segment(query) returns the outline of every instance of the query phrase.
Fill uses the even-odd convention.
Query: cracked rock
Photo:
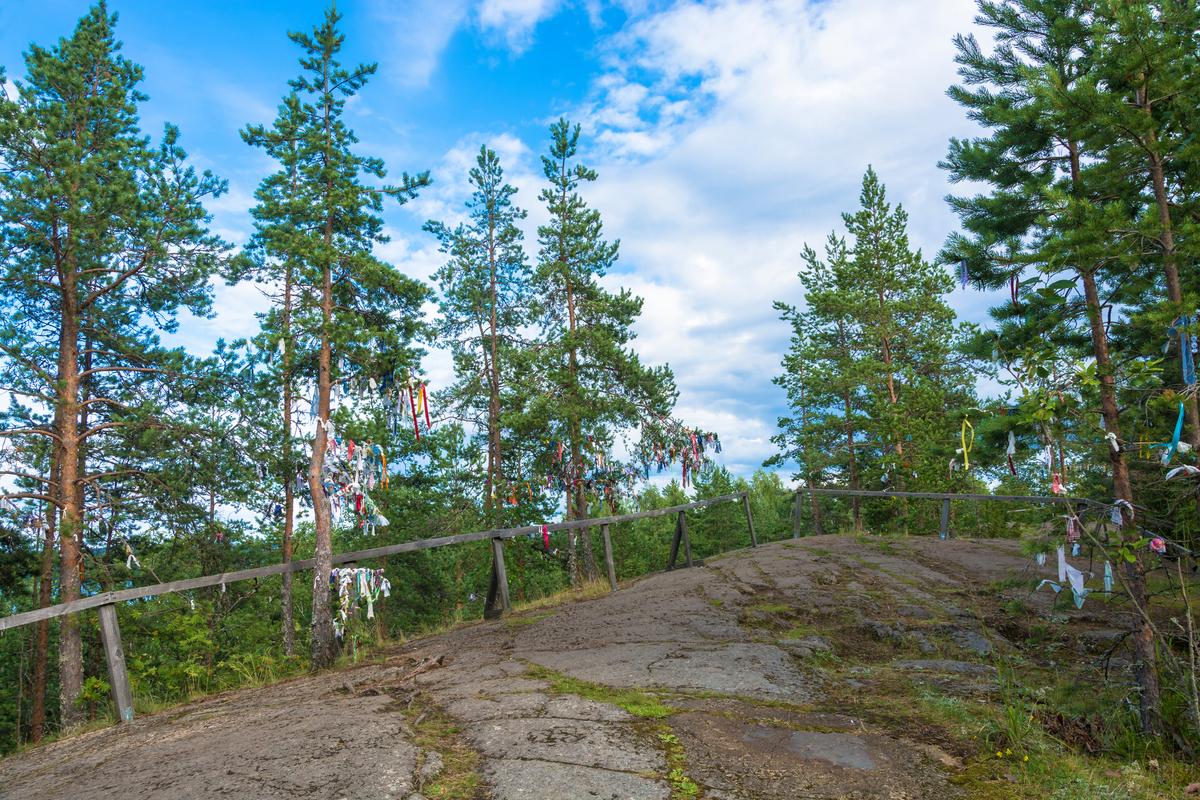
[[[418,772],[418,775],[422,783],[434,780],[440,775],[444,768],[444,763],[441,755],[435,751],[426,751],[424,761]]]

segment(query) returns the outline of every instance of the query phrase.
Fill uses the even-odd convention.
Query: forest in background
[[[325,665],[367,643],[480,617],[492,567],[487,545],[446,548],[378,562],[392,589],[369,623],[355,614],[340,635],[328,579],[331,553],[493,527],[600,516],[748,490],[761,539],[790,536],[792,496],[775,470],[737,479],[719,465],[719,432],[700,431],[672,415],[676,391],[669,367],[642,364],[633,343],[642,300],[601,283],[620,255],[583,195],[598,175],[581,161],[580,127],[561,120],[550,127],[539,197],[550,219],[527,244],[518,225],[526,214],[494,151],[481,145],[462,221],[426,223],[445,259],[427,286],[375,257],[384,205],[409,201],[428,185],[427,172],[388,180],[383,162],[360,153],[343,104],[367,85],[375,65],[343,66],[337,13],[293,39],[302,60],[271,124],[247,125],[241,136],[277,164],[255,192],[253,241],[239,251],[210,233],[204,204],[226,189],[219,177],[191,169],[172,126],[155,142],[138,125],[140,68],[121,56],[113,15],[100,3],[56,46],[30,46],[23,75],[0,100],[0,390],[0,468],[5,476],[0,535],[0,599],[5,615],[112,589],[315,556],[315,584],[293,586],[290,577],[148,600],[121,609],[134,696],[147,707]],[[1057,491],[1112,503],[1113,516],[1011,514],[990,505],[956,509],[956,531],[1029,539],[1030,552],[1046,552],[1074,530],[1114,562],[1130,604],[1147,609],[1167,574],[1193,553],[1198,531],[1195,315],[1200,282],[1195,262],[1199,11],[1187,3],[1019,2],[981,2],[979,22],[996,35],[989,49],[967,35],[956,40],[962,83],[949,92],[985,134],[951,142],[943,167],[978,192],[949,198],[963,225],[931,259],[909,245],[906,210],[889,203],[881,178],[868,168],[858,208],[844,215],[844,228],[797,255],[804,305],[775,305],[794,337],[776,381],[790,401],[769,467],[790,469],[803,486],[1045,495]],[[108,690],[94,614],[0,634],[0,752],[108,712]],[[1140,668],[1129,704],[1143,728],[1194,745],[1200,726],[1196,642],[1146,618],[1135,633]],[[161,344],[180,312],[209,313],[214,280],[254,280],[272,299],[256,335],[201,357]],[[598,578],[593,537],[558,533],[548,553],[537,539],[518,545],[507,570],[520,603]],[[935,503],[822,501],[805,505],[809,531],[933,534],[939,509]],[[614,529],[619,576],[631,578],[666,564],[670,522],[649,519]],[[702,510],[690,525],[700,557],[744,545],[740,510],[729,506]],[[986,327],[959,324],[945,299],[955,282],[1005,293]],[[419,362],[431,345],[450,349],[456,378],[450,387],[427,386]],[[1002,398],[978,397],[980,378],[1000,383]]]

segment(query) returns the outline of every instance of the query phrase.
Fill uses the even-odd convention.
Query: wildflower
[[[1009,748],[1005,750],[1005,754],[1008,755],[1012,755],[1013,753],[1012,749],[1010,748]]]
[[[1029,757],[1028,755],[1024,755],[1022,759],[1023,762],[1027,762],[1029,761]]]
[[[995,755],[996,755],[997,758],[1003,758],[1004,756],[1003,752],[1001,751],[997,751]]]

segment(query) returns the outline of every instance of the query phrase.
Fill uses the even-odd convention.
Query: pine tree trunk
[[[497,287],[494,221],[489,217],[488,248],[489,272],[489,327],[490,341],[489,390],[488,431],[489,449],[489,482],[493,488],[501,482],[503,474],[500,433],[500,379],[498,359],[497,304]],[[494,515],[495,503],[493,498],[492,509]],[[493,524],[493,520],[489,517],[488,524]]]
[[[898,404],[898,394],[895,381],[891,348],[890,326],[884,324],[881,334],[881,352],[886,374],[886,384],[889,403],[894,409]],[[894,429],[890,432],[893,439],[893,448],[901,465],[903,464],[904,449],[901,435]],[[878,297],[881,319],[887,319],[887,309],[885,297],[881,287],[878,292]],[[903,481],[896,481],[902,489]]]
[[[330,417],[331,362],[332,280],[330,266],[326,264],[323,270],[322,321],[322,338],[318,362],[318,422],[308,474],[309,489],[314,500],[315,558],[313,585],[311,658],[314,669],[331,666],[335,656],[335,640],[332,619],[329,582],[332,566],[331,511],[322,482],[322,468],[328,443],[324,425]],[[326,222],[326,243],[332,241],[332,218]]]
[[[855,447],[855,431],[852,419],[853,408],[851,395],[848,389],[843,391],[842,395],[844,406],[845,432],[848,451],[848,459],[850,488],[855,491],[860,488]],[[853,530],[857,533],[862,532],[861,502],[859,496],[852,496],[851,500],[853,524]],[[847,352],[848,344],[844,323],[838,320],[839,340],[843,353]]]
[[[1149,598],[1147,592],[1144,563],[1140,557],[1136,562],[1124,564],[1125,582],[1134,604],[1140,611],[1133,632],[1135,655],[1134,673],[1140,691],[1139,698],[1140,716],[1143,732],[1159,733],[1161,696],[1157,670],[1157,655],[1148,610]],[[1113,434],[1120,441],[1120,426],[1113,371],[1100,310],[1100,304],[1094,276],[1091,272],[1082,272],[1095,358],[1100,379],[1100,398],[1106,432]],[[1133,493],[1127,465],[1123,453],[1106,443],[1113,480],[1113,491],[1115,498],[1133,503]],[[1122,532],[1124,541],[1135,540],[1139,534],[1131,516],[1123,513],[1124,523]]]
[[[1178,267],[1178,258],[1170,209],[1170,201],[1166,188],[1164,168],[1156,134],[1151,124],[1147,137],[1145,149],[1148,155],[1149,170],[1160,226],[1159,242],[1161,247],[1168,300],[1173,305],[1173,313],[1184,314],[1182,287]],[[1200,396],[1195,392],[1185,392],[1182,396],[1190,435],[1189,441],[1195,452],[1200,452]],[[1144,85],[1138,90],[1137,97],[1138,105],[1148,117],[1152,118],[1153,110],[1147,89]],[[1190,336],[1182,330],[1178,339],[1181,348],[1190,346]],[[1196,499],[1197,511],[1200,512],[1200,494]]]
[[[855,444],[855,430],[851,419],[852,405],[850,394],[846,391],[843,395],[845,414],[845,432],[847,441],[850,488],[857,491],[860,487],[860,483],[857,466],[857,460]],[[853,528],[856,533],[862,532],[863,528],[861,512],[861,500],[856,494],[851,499],[853,523]]]
[[[293,573],[285,572],[282,577],[281,601],[282,619],[282,640],[284,652],[288,656],[293,656],[295,651],[294,634]],[[291,563],[293,556],[293,536],[294,528],[293,505],[295,500],[293,484],[294,480],[287,480],[284,487],[284,511],[285,515],[282,546],[282,561],[286,564]]]
[[[573,288],[568,280],[567,287],[567,299],[570,342],[568,350],[568,371],[570,378],[572,408],[569,414],[568,427],[573,463],[572,478],[574,482],[569,491],[574,502],[568,502],[568,519],[585,519],[588,514],[583,479],[582,428],[576,408],[579,401],[578,358],[574,337],[576,332],[577,320]],[[578,587],[584,582],[598,579],[599,572],[590,538],[584,531],[571,531],[568,537],[570,551],[569,558],[572,585]],[[577,553],[582,543],[583,560],[581,564]]]
[[[78,358],[79,314],[74,271],[68,266],[64,271],[62,283],[62,319],[58,362],[56,416],[59,483],[58,490],[62,512],[60,532],[60,601],[65,603],[80,599],[82,568],[80,543],[83,533],[83,498],[81,488],[81,433],[78,426],[80,407],[79,401],[80,381]],[[62,728],[67,729],[83,721],[83,712],[77,705],[83,682],[82,646],[78,615],[65,615],[60,618],[60,715]]]
[[[332,271],[333,221],[332,212],[327,210],[324,225],[324,250],[322,258],[321,342],[318,361],[318,422],[309,469],[308,480],[314,508],[315,560],[313,579],[311,662],[314,669],[332,666],[336,647],[331,610],[329,581],[332,567],[331,511],[322,482],[322,468],[328,443],[324,424],[328,422],[331,414],[330,401],[332,358],[332,320],[333,314]],[[327,148],[331,147],[332,129],[328,99],[324,107],[324,133]],[[329,77],[330,57],[326,52],[324,66],[325,76],[323,88],[327,99],[331,90]],[[328,204],[333,202],[332,178],[327,178],[324,201]],[[329,170],[329,158],[326,154],[324,167]]]
[[[376,645],[381,646],[386,642],[388,630],[387,623],[387,599],[381,594],[375,605],[375,625]],[[383,556],[380,560],[380,569],[386,573],[387,565],[387,557]]]
[[[485,525],[493,528],[496,515],[497,494],[498,488],[496,443],[493,437],[492,417],[491,386],[493,371],[490,361],[490,349],[482,344],[488,337],[483,321],[477,318],[477,324],[482,348],[482,356],[484,363],[484,370],[488,377],[489,391],[487,446],[484,491],[483,502]]]
[[[37,623],[35,630],[35,649],[33,670],[32,705],[30,719],[30,741],[35,744],[43,739],[45,724],[45,698],[48,666],[49,620],[43,620]],[[51,503],[47,503],[45,537],[40,566],[38,608],[46,608],[52,604],[53,565],[56,548],[57,508]],[[52,462],[49,474],[53,481],[56,473]]]
[[[292,447],[292,408],[294,397],[291,364],[293,346],[290,335],[293,284],[294,276],[290,258],[286,265],[281,335],[284,346],[282,370],[283,408],[283,454],[284,524],[282,536],[282,560],[285,565],[291,562],[294,530],[294,469]],[[294,655],[293,576],[290,571],[282,574],[281,606],[282,614],[282,639],[284,652],[288,656]]]
[[[1115,437],[1118,446],[1114,448],[1109,442],[1104,442],[1110,464],[1115,498],[1133,504],[1134,496],[1127,464],[1120,446],[1121,430],[1114,371],[1108,347],[1107,335],[1103,323],[1102,309],[1094,272],[1081,268],[1079,272],[1083,283],[1086,307],[1099,380],[1099,392],[1105,431]],[[1160,731],[1160,689],[1157,671],[1157,656],[1148,611],[1149,598],[1147,593],[1144,564],[1140,557],[1136,562],[1124,564],[1126,586],[1136,607],[1144,612],[1138,616],[1133,633],[1135,653],[1134,674],[1140,690],[1139,707],[1143,731],[1150,733]],[[1080,176],[1080,154],[1074,141],[1068,144],[1072,186],[1077,187]],[[1126,542],[1137,539],[1139,534],[1131,512],[1122,511],[1122,537]]]
[[[895,426],[898,395],[893,365],[890,330],[890,324],[882,324],[880,333],[881,353],[886,375],[887,398],[892,409],[889,433],[893,441],[892,447],[896,455],[897,461],[891,483],[896,490],[905,491],[907,483],[905,476],[906,467],[902,433]],[[901,498],[895,517],[904,523],[907,533],[908,505],[908,498]],[[882,286],[878,291],[878,297],[881,322],[889,320],[885,296]]]

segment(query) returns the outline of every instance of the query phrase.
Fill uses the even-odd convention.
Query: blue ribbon
[[[1172,338],[1178,337],[1181,351],[1181,370],[1184,384],[1188,386],[1197,385],[1197,376],[1191,340],[1187,330],[1193,323],[1193,318],[1189,315],[1183,315],[1175,320],[1167,329],[1168,336]]]
[[[1162,464],[1167,464],[1173,456],[1177,450],[1180,442],[1185,415],[1185,408],[1183,402],[1179,403],[1179,412],[1172,439],[1162,459]]]

